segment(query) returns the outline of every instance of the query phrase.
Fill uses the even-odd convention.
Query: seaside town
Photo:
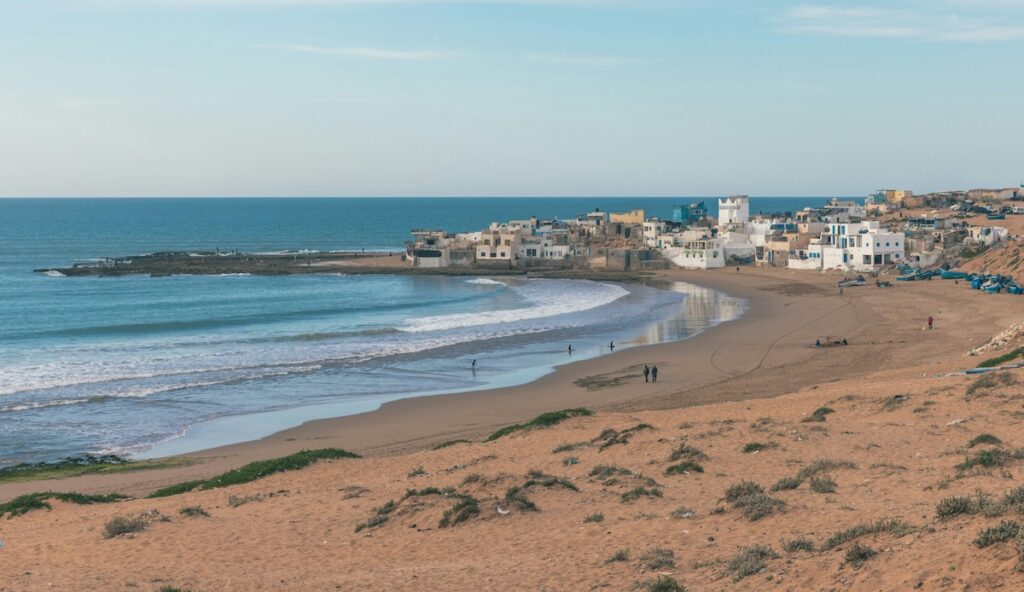
[[[564,268],[634,271],[671,268],[710,269],[744,265],[766,266],[805,270],[832,270],[873,273],[896,271],[905,274],[913,270],[950,266],[999,246],[1015,236],[1003,221],[1018,215],[1024,221],[1024,184],[1015,188],[954,191],[916,195],[910,190],[878,190],[863,201],[833,199],[821,207],[807,207],[800,211],[751,213],[749,196],[737,195],[718,199],[718,219],[710,217],[704,201],[674,206],[671,220],[646,216],[643,208],[620,213],[595,210],[568,220],[530,218],[493,223],[485,230],[453,234],[441,229],[413,230],[414,241],[408,242],[406,260],[417,268],[537,269]]]

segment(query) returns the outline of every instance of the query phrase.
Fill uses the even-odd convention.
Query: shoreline
[[[867,287],[847,290],[845,297],[836,294],[833,275],[786,270],[745,268],[739,275],[731,270],[707,272],[676,270],[656,273],[656,278],[692,283],[748,300],[747,312],[736,322],[725,322],[687,340],[634,348],[561,366],[536,381],[518,386],[407,398],[389,402],[374,411],[348,416],[313,420],[260,439],[179,455],[197,462],[186,467],[110,475],[89,475],[48,482],[25,482],[0,485],[0,500],[39,490],[114,491],[137,495],[174,483],[208,477],[252,461],[282,456],[304,449],[339,447],[368,456],[390,456],[430,449],[437,444],[454,439],[479,440],[495,429],[557,409],[585,407],[601,412],[626,412],[687,407],[778,396],[823,382],[919,364],[929,351],[908,352],[907,339],[917,333],[917,327],[892,333],[893,316],[884,303],[894,297],[918,301],[924,296],[945,296],[954,287],[935,282],[888,291]],[[977,344],[977,338],[966,335],[931,344],[944,352],[965,351]],[[849,348],[813,348],[815,335],[841,335],[851,340]],[[637,380],[635,367],[655,363],[663,371],[657,385]],[[578,380],[597,377],[613,385],[590,391],[575,384]],[[995,326],[981,326],[978,335],[997,333]],[[967,292],[958,297],[966,299],[978,296]]]
[[[628,337],[613,333],[603,334],[602,344],[613,338],[617,350],[610,353],[604,345],[595,353],[592,335],[573,342],[577,346],[569,359],[551,360],[499,373],[484,383],[462,388],[446,388],[398,391],[384,394],[361,396],[354,400],[321,402],[308,405],[217,417],[188,426],[184,436],[157,443],[131,460],[146,460],[200,454],[206,451],[248,443],[275,436],[286,431],[300,428],[307,423],[370,414],[387,405],[410,399],[429,399],[440,396],[489,392],[526,387],[567,367],[599,359],[607,359],[616,353],[691,340],[722,324],[741,320],[747,312],[746,300],[690,282],[657,278],[647,278],[640,280],[625,280],[618,282],[667,292],[685,294],[702,313],[713,312],[706,322],[680,338],[645,337],[645,332],[659,332],[660,326],[677,320],[695,318],[690,311],[678,310],[672,317],[648,319],[642,331],[634,328]],[[235,437],[226,443],[217,433],[234,429],[253,435]],[[717,300],[713,311],[701,304],[701,297]],[[684,300],[680,305],[685,306],[689,300]],[[735,307],[741,307],[742,311],[736,312]]]
[[[687,357],[721,350],[720,341],[742,341],[745,327],[779,312],[776,305],[771,313],[762,309],[780,297],[747,284],[762,275],[755,270],[746,270],[737,278],[725,273],[675,270],[646,277],[645,282],[684,281],[748,301],[745,313],[735,321],[723,323],[681,341],[635,347],[589,359],[558,365],[550,372],[531,382],[513,386],[409,397],[383,403],[376,409],[351,415],[314,419],[273,433],[265,437],[176,455],[197,462],[181,468],[120,474],[115,479],[108,475],[85,475],[64,480],[59,487],[85,491],[117,490],[138,493],[174,482],[206,477],[251,461],[288,454],[310,448],[341,447],[365,454],[395,454],[430,447],[447,440],[477,437],[498,428],[555,409],[585,406],[596,410],[628,407],[672,395],[681,386],[704,386],[733,376],[712,364],[704,373],[695,367],[684,370],[688,377],[681,381],[671,360],[680,355]],[[587,390],[573,384],[578,380],[604,374],[611,368],[615,372],[631,374],[630,368],[647,360],[663,369],[660,382],[637,394],[631,381],[607,389]],[[0,485],[0,499],[36,490],[42,483],[32,481]]]

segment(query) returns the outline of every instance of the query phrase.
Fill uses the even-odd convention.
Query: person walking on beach
[[[568,349],[568,353],[571,355],[574,350],[573,349],[572,344],[569,344]]]
[[[656,365],[651,368],[651,374],[652,382],[655,383],[657,382],[658,373],[658,369]]]
[[[476,359],[473,359],[471,365],[472,369],[475,370],[476,365],[477,361]]]
[[[645,365],[643,370],[643,374],[645,382],[645,383],[649,382],[650,368],[646,365]]]
[[[736,268],[736,273],[738,274],[740,272],[740,268],[738,265]]]
[[[614,343],[612,340],[609,345],[609,347],[610,351],[614,351],[615,347]]]
[[[931,316],[929,316],[927,321],[929,330],[933,329],[933,317]]]

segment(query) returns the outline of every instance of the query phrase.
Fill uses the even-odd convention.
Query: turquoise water
[[[479,388],[527,381],[567,361],[566,345],[573,342],[577,358],[601,355],[612,338],[620,347],[680,339],[742,314],[743,302],[683,284],[668,290],[587,281],[326,275],[285,277],[212,276],[95,278],[46,277],[31,270],[95,258],[169,250],[400,250],[412,227],[444,227],[454,231],[478,229],[491,221],[532,215],[569,217],[596,207],[615,211],[644,206],[649,215],[671,216],[672,199],[314,199],[0,200],[0,464],[51,459],[86,452],[135,454],[244,440],[310,418],[309,412],[284,413],[296,409],[329,409],[331,415],[361,411],[390,399],[414,394]],[[752,209],[796,209],[825,200],[753,200]],[[223,426],[211,437],[209,426]]]

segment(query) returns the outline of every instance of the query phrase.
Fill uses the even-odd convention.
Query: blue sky
[[[964,187],[1016,185],[1024,175],[1024,0],[894,0],[887,2],[791,2],[775,0],[0,0],[0,196],[285,195],[340,196],[477,195],[861,195],[885,185],[925,191]]]

